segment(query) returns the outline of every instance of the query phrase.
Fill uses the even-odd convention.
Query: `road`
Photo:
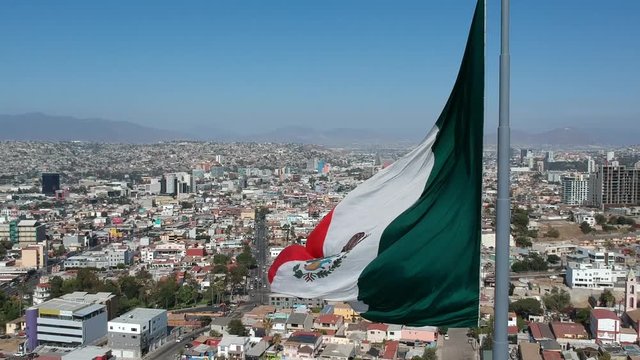
[[[205,327],[183,335],[184,340],[180,342],[176,342],[176,341],[172,339],[167,343],[158,349],[146,355],[143,359],[146,360],[150,359],[159,360],[177,360],[180,350],[185,348],[185,344],[190,343],[192,337],[197,337],[210,329],[209,327]]]
[[[265,304],[268,302],[267,295],[270,293],[267,275],[268,256],[267,251],[268,245],[266,221],[262,218],[256,219],[254,242],[255,240],[255,255],[257,264],[257,268],[252,273],[253,279],[250,279],[254,285],[254,290],[251,292],[250,301],[260,304]]]
[[[443,336],[439,336],[438,341],[438,359],[474,360],[478,360],[478,354],[474,346],[470,343],[470,339],[467,335],[468,329],[464,328],[452,328],[448,330],[448,339],[445,341]]]

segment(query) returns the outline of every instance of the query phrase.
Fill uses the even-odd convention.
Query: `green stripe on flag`
[[[460,70],[450,97],[436,124],[439,129],[433,148],[435,163],[420,199],[391,223],[382,234],[378,256],[365,268],[358,281],[359,299],[370,307],[362,316],[373,321],[420,326],[424,325],[458,327],[472,327],[478,324],[481,214],[482,154],[484,103],[484,0],[480,0],[477,5]]]

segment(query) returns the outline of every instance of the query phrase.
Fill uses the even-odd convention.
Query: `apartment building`
[[[583,205],[588,200],[589,184],[589,180],[587,176],[583,175],[579,175],[575,176],[563,176],[561,180],[562,191],[561,194],[561,199],[562,203],[569,205]]]
[[[106,336],[107,332],[107,315],[106,306],[99,304],[90,304],[58,299],[52,299],[41,304],[33,306],[25,311],[27,341],[26,346],[27,351],[31,351],[40,345],[53,345],[63,347],[75,347],[83,345],[89,345]]]
[[[25,247],[33,244],[37,244],[46,240],[46,232],[45,225],[40,223],[35,220],[21,220],[17,225],[18,239],[18,243],[20,247]]]
[[[166,342],[168,321],[166,310],[160,309],[137,308],[108,322],[108,346],[113,350],[113,355],[120,359],[140,359],[146,354],[154,350]]]
[[[274,293],[269,294],[269,304],[279,310],[291,308],[301,306],[305,306],[309,308],[321,308],[325,306],[327,301],[320,299],[308,299],[293,297],[286,295]]]
[[[628,168],[624,166],[619,166],[601,165],[596,172],[590,175],[589,182],[589,188],[590,192],[589,199],[590,204],[601,208],[615,206],[636,205],[640,204],[640,168]]]

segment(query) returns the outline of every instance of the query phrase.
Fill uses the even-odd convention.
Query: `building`
[[[16,243],[18,242],[18,234],[17,221],[9,221],[11,222],[4,223],[0,223],[0,240],[8,240],[15,244]]]
[[[344,321],[343,316],[328,314],[322,314],[317,317],[314,321],[313,326],[315,330],[320,332],[324,334],[335,334],[339,328],[343,325]]]
[[[23,268],[38,269],[42,268],[47,266],[48,256],[46,249],[44,244],[32,244],[21,249],[21,265]]]
[[[245,359],[245,353],[249,346],[249,337],[245,337],[232,335],[228,335],[223,337],[223,338],[217,346],[217,357],[222,357],[226,359]]]
[[[25,247],[33,244],[37,244],[46,240],[46,232],[45,225],[40,223],[35,220],[22,220],[17,224],[18,238],[18,243],[20,247]]]
[[[566,284],[571,288],[587,288],[597,290],[601,290],[614,287],[614,284],[626,278],[627,270],[613,265],[608,265],[604,263],[569,263],[566,269]]]
[[[590,205],[602,208],[616,206],[640,205],[640,169],[634,168],[627,168],[624,166],[617,166],[601,165],[596,172],[590,175],[589,182],[589,188],[590,192],[589,199]]]
[[[48,283],[38,283],[34,289],[34,292],[32,297],[33,305],[38,305],[43,303],[49,299],[50,297],[50,284]]]
[[[355,345],[351,344],[337,344],[331,343],[326,345],[325,349],[321,353],[319,356],[320,359],[339,360],[347,360],[355,358]]]
[[[637,301],[638,303],[637,294],[637,281],[635,273],[632,268],[629,272],[625,285],[625,311],[631,311],[637,309]]]
[[[591,311],[590,326],[591,333],[595,340],[605,344],[609,344],[615,342],[620,342],[620,320],[614,312],[606,309],[595,309]]]
[[[286,295],[274,293],[269,294],[269,304],[273,306],[279,310],[292,308],[300,306],[305,306],[308,308],[321,308],[325,306],[327,301],[320,299],[308,299],[293,297]]]
[[[561,182],[562,190],[561,195],[561,199],[562,203],[569,205],[582,205],[586,203],[588,199],[589,191],[589,181],[587,176],[581,175],[576,176],[566,176],[562,177]]]
[[[27,341],[26,346],[27,351],[31,351],[40,345],[53,345],[63,347],[74,347],[93,344],[107,335],[107,315],[106,306],[99,304],[90,304],[58,299],[53,299],[34,306],[25,311]]]
[[[311,331],[313,324],[313,320],[312,316],[305,313],[292,313],[288,318],[286,324],[286,328],[288,333],[293,333],[299,331]]]
[[[56,191],[60,189],[60,174],[54,173],[42,173],[42,193],[51,196],[55,195]]]
[[[117,310],[116,301],[117,303],[117,297],[113,293],[107,292],[100,292],[93,294],[86,292],[78,291],[63,295],[59,298],[68,301],[91,304],[98,304],[105,305],[107,312],[108,318],[109,320],[114,317]]]
[[[124,245],[115,245],[107,249],[106,255],[108,259],[109,265],[111,267],[117,267],[119,264],[130,265],[133,263],[133,253],[128,246]]]
[[[167,316],[167,311],[163,309],[157,309],[137,308],[108,322],[108,346],[113,350],[113,355],[120,359],[140,359],[146,354],[154,350],[166,342],[168,321]]]
[[[320,350],[322,342],[322,334],[311,332],[295,332],[283,343],[283,358],[290,359],[312,359],[316,358],[318,353]]]

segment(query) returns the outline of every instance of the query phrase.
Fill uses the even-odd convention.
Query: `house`
[[[605,309],[595,309],[591,312],[590,325],[591,333],[595,340],[603,343],[604,344],[609,344],[615,342],[620,342],[620,320],[616,314],[613,311]]]
[[[431,343],[436,341],[437,335],[437,328],[432,326],[416,327],[404,326],[401,331],[401,342],[414,342]]]
[[[21,331],[26,328],[25,318],[24,316],[17,319],[6,322],[5,327],[5,334],[10,335],[16,335]]]
[[[335,303],[333,309],[333,314],[336,315],[342,316],[346,322],[354,322],[360,318],[359,314],[347,303]]]
[[[400,341],[402,337],[402,326],[400,325],[393,324],[389,324],[386,333],[386,339],[391,340]]]
[[[253,346],[246,350],[245,355],[245,359],[248,360],[257,360],[262,359],[263,355],[269,347],[270,346],[269,342],[265,340],[261,340],[261,341],[257,343]]]
[[[214,317],[211,322],[210,325],[211,330],[212,330],[220,334],[226,334],[229,324],[232,319],[229,317]]]
[[[379,323],[373,323],[368,325],[367,330],[367,340],[372,343],[381,343],[386,340],[386,336],[388,325]]]
[[[245,359],[245,353],[247,350],[249,343],[249,338],[240,336],[228,335],[223,337],[217,347],[217,356],[224,357],[228,359]]]
[[[315,332],[304,332],[300,331],[292,334],[283,344],[283,355],[288,359],[312,359],[316,357],[322,343],[322,335]]]
[[[286,331],[290,334],[294,332],[301,331],[311,331],[313,324],[313,319],[310,315],[303,313],[292,313],[287,320],[286,325]]]
[[[285,334],[286,332],[286,327],[287,319],[285,318],[274,318],[272,321],[272,325],[271,332],[274,333]]]
[[[390,360],[394,360],[398,358],[398,354],[399,342],[397,341],[389,341],[385,343],[385,346],[383,354],[381,358],[382,359]]]
[[[582,345],[590,345],[595,346],[595,340],[590,340],[587,332],[584,326],[580,323],[566,322],[551,322],[551,328],[556,338],[556,341],[561,345],[563,349],[567,349],[567,345],[570,344],[573,346]]]
[[[535,342],[538,342],[546,340],[555,340],[555,337],[549,325],[545,323],[533,322],[529,322],[529,329],[531,337]]]
[[[540,345],[536,343],[529,343],[525,342],[519,344],[520,359],[525,360],[544,360],[540,354]]]
[[[323,359],[338,360],[347,360],[351,359],[355,357],[355,346],[352,344],[337,344],[329,343],[325,348],[320,355],[319,358]]]
[[[330,314],[319,315],[314,321],[313,324],[313,328],[318,331],[324,334],[335,334],[342,325],[344,321],[342,316]]]

